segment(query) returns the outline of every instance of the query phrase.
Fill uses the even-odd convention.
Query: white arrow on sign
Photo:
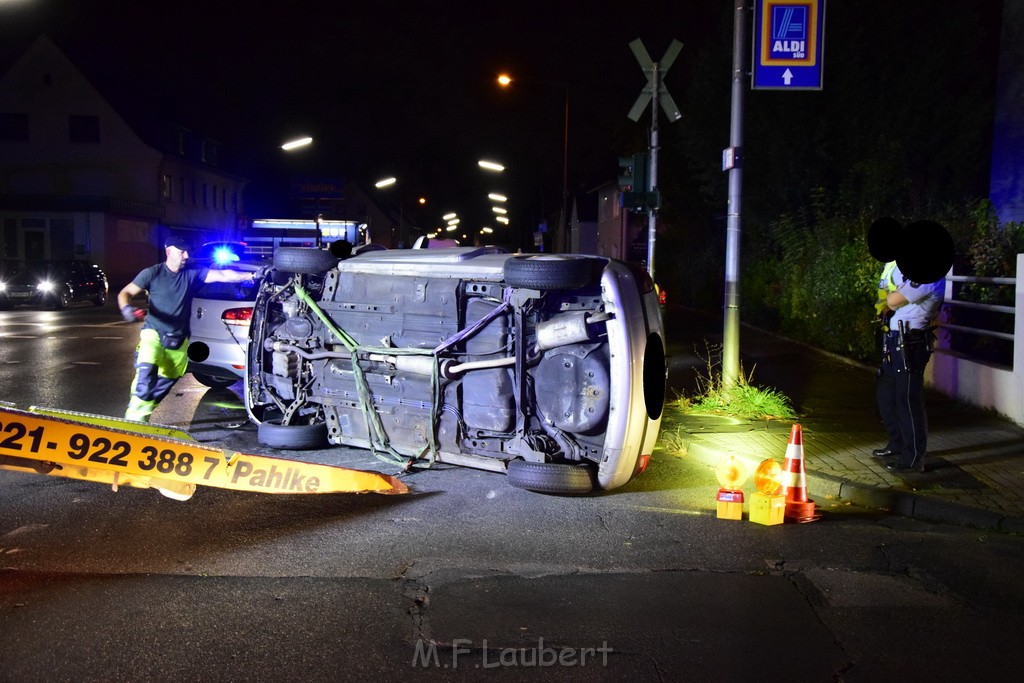
[[[793,74],[788,67],[783,73],[783,77],[784,85],[790,85],[793,77]]]
[[[670,122],[674,122],[682,118],[677,106],[665,87],[662,80],[669,67],[673,64],[683,45],[679,40],[673,40],[659,64],[654,64],[640,39],[635,39],[629,45],[642,69],[647,74],[648,82],[628,114],[628,118],[637,122],[657,89],[657,99]],[[657,77],[658,83],[654,85]]]

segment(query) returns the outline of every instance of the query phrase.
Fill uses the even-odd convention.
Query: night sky
[[[252,215],[287,185],[287,176],[342,178],[368,187],[386,175],[400,178],[393,191],[410,207],[419,195],[429,197],[430,220],[451,209],[466,217],[491,217],[483,195],[496,188],[508,193],[525,224],[553,211],[561,197],[565,95],[569,96],[568,190],[581,195],[618,175],[618,156],[646,148],[650,110],[636,124],[626,116],[647,82],[628,45],[638,37],[657,61],[675,38],[685,45],[664,81],[686,117],[673,125],[661,117],[663,146],[685,126],[693,156],[721,191],[727,180],[717,167],[728,137],[734,4],[729,0],[687,0],[636,2],[529,0],[501,3],[451,1],[385,2],[304,1],[255,3],[214,0],[0,0],[0,69],[4,68],[41,33],[47,33],[105,93],[115,92],[166,112],[169,118],[224,142],[230,168],[253,181],[246,203]],[[827,164],[830,151],[802,134],[822,116],[840,115],[826,127],[829,149],[869,129],[870,119],[891,117],[915,96],[919,113],[939,110],[928,98],[947,98],[993,71],[997,42],[972,72],[923,58],[942,50],[963,62],[978,59],[955,30],[964,4],[998,35],[1000,0],[828,0],[825,24],[825,90],[818,94],[767,94],[748,97],[751,163],[748,185],[755,194],[757,141],[793,136],[770,161],[789,164],[788,175],[773,171],[768,197],[790,192],[798,202],[805,190],[799,182],[779,183],[780,178],[797,178],[811,154],[816,164]],[[850,89],[890,82],[864,72],[879,66],[908,80],[888,91],[871,92],[879,105],[860,114],[853,110],[865,101]],[[922,14],[954,27],[938,42],[906,25]],[[275,146],[299,133],[314,136],[314,147],[286,158]],[[508,168],[501,185],[476,167],[478,158],[501,160]],[[521,78],[510,90],[499,89],[494,78],[503,70]],[[754,135],[767,114],[775,117],[766,134]],[[706,102],[690,88],[694,82],[705,84]],[[912,134],[916,125],[909,115],[901,130]],[[962,81],[942,82],[949,73]]]
[[[281,163],[274,146],[296,133],[313,135],[316,147],[287,160],[289,173],[343,177],[366,185],[386,175],[398,176],[405,196],[427,195],[438,209],[455,207],[491,187],[495,178],[482,178],[475,161],[486,156],[504,162],[517,190],[549,205],[561,196],[566,87],[569,95],[569,190],[588,190],[617,174],[617,154],[634,139],[645,141],[649,110],[639,124],[625,117],[647,81],[627,44],[640,37],[656,60],[676,38],[686,45],[677,65],[699,44],[720,39],[719,18],[730,18],[731,8],[721,0],[658,2],[414,2],[265,2],[98,0],[0,0],[3,66],[41,32],[49,34],[85,72],[165,108],[172,117],[227,143],[243,176],[256,177]],[[512,90],[500,90],[494,78],[503,69],[523,78]],[[676,67],[665,79],[670,89],[681,87],[687,67]]]

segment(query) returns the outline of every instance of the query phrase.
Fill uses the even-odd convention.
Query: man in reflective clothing
[[[888,443],[884,448],[873,451],[873,456],[893,459],[885,467],[892,471],[923,471],[927,444],[927,424],[923,396],[923,375],[931,354],[933,337],[932,324],[938,313],[944,298],[945,278],[929,283],[917,283],[906,279],[897,265],[891,261],[884,268],[879,288],[885,295],[885,301],[881,308],[883,327],[883,356],[877,383],[877,404],[883,425],[888,435]]]
[[[135,373],[125,417],[132,420],[148,422],[157,405],[186,371],[188,361],[187,352],[192,301],[198,288],[205,282],[230,282],[253,281],[258,278],[258,272],[242,272],[230,270],[212,270],[206,267],[186,268],[189,244],[183,237],[171,237],[165,243],[165,261],[143,270],[118,293],[118,305],[126,321],[133,322],[142,318],[141,312],[130,304],[132,298],[145,291],[148,295],[149,307],[140,332],[140,340],[135,355]]]

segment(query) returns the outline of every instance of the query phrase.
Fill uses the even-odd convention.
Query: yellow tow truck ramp
[[[278,494],[365,493],[399,494],[408,492],[407,486],[395,477],[373,472],[230,451],[198,443],[185,432],[176,428],[78,412],[32,407],[25,411],[3,403],[0,407],[0,469],[42,474],[109,484],[115,492],[119,486],[156,489],[166,496],[179,500],[188,500],[199,486]]]

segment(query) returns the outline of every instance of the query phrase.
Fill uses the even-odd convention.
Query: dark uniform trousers
[[[914,467],[920,464],[925,457],[927,445],[927,418],[925,412],[923,396],[923,374],[931,354],[928,338],[930,332],[912,330],[907,335],[902,348],[898,348],[898,335],[892,332],[888,337],[882,363],[878,373],[876,388],[877,404],[882,422],[889,439],[886,449],[899,455],[899,465],[907,467]]]

